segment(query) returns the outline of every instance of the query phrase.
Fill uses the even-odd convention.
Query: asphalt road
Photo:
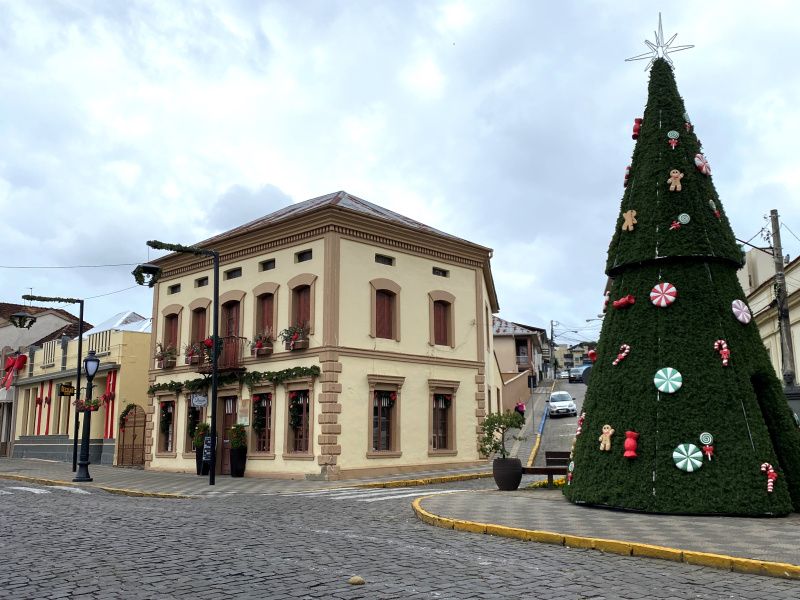
[[[159,598],[341,598],[443,598],[636,599],[797,599],[798,582],[725,572],[683,564],[619,556],[435,528],[416,520],[409,505],[415,496],[492,484],[491,479],[414,489],[348,489],[237,494],[198,499],[172,500],[116,496],[94,489],[73,490],[0,480],[0,598],[31,599],[76,597],[133,600]],[[346,582],[353,575],[364,577],[367,585],[353,586]]]
[[[559,416],[557,417],[548,417],[543,433],[535,463],[536,466],[545,466],[545,451],[569,451],[574,438],[577,425],[577,417],[571,416]],[[566,380],[558,380],[554,391],[564,390],[574,396],[579,415],[580,414],[586,389],[586,385],[582,383],[570,383]]]

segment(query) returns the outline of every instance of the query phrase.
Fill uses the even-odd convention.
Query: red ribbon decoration
[[[27,361],[27,355],[21,354],[15,357],[11,356],[7,357],[5,365],[5,375],[0,385],[5,387],[7,391],[13,383],[15,373],[24,368]]]

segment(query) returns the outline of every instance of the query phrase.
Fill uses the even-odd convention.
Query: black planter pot
[[[208,475],[210,464],[203,461],[203,451],[202,447],[200,448],[196,448],[195,452],[196,456],[196,471],[197,475]]]
[[[504,491],[512,491],[518,489],[522,476],[522,468],[521,461],[516,458],[496,458],[493,462],[493,476],[499,490]]]
[[[231,477],[244,477],[247,453],[247,447],[241,448],[230,448],[230,455]]]

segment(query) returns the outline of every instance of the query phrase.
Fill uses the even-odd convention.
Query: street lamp
[[[211,458],[209,468],[209,485],[215,485],[216,451],[217,432],[216,417],[218,386],[218,365],[219,291],[219,252],[212,250],[178,244],[165,243],[155,240],[151,240],[146,243],[150,248],[207,257],[211,257],[213,266],[213,293],[212,308],[213,312],[212,329],[213,349],[211,353],[212,357],[212,389],[210,402],[211,408],[211,422],[210,426],[211,446]],[[137,266],[132,272],[136,281],[140,285],[146,285],[153,288],[161,274],[161,268],[156,264],[146,263]]]
[[[9,320],[15,327],[19,328],[23,328],[30,329],[37,319],[36,316],[23,311],[19,311],[9,316]]]
[[[79,304],[79,314],[78,337],[76,380],[77,380],[75,402],[76,403],[73,446],[73,458],[72,471],[75,472],[77,468],[78,422],[79,412],[77,408],[80,399],[81,377],[82,343],[84,320],[84,300],[82,299],[28,295],[23,295],[22,299],[31,301]],[[28,329],[33,323],[27,325]],[[18,315],[21,313],[14,313]]]
[[[86,400],[84,403],[84,415],[81,440],[80,459],[78,462],[78,471],[73,481],[76,482],[90,482],[93,480],[90,476],[88,471],[89,459],[90,430],[91,424],[91,415],[93,411],[91,407],[92,391],[92,382],[99,368],[100,360],[95,354],[95,350],[90,350],[87,357],[83,361],[85,373],[87,378]]]

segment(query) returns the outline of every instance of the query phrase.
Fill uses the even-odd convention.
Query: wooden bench
[[[547,476],[548,488],[554,487],[554,475],[562,475],[566,476],[570,456],[570,452],[560,451],[545,451],[545,466],[535,467],[523,467],[523,474],[538,474]]]

